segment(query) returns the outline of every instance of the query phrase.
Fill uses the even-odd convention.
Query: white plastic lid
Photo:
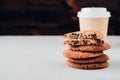
[[[107,17],[111,17],[109,10],[108,12],[106,8],[102,7],[85,7],[87,8],[82,8],[80,12],[79,10],[77,16],[80,17],[94,18],[100,18]]]

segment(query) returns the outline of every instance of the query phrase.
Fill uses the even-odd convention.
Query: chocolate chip
[[[97,38],[97,36],[95,33],[93,34],[90,35],[94,38]]]
[[[76,38],[76,39],[81,35],[78,33],[72,33],[71,36],[72,38]]]
[[[74,33],[70,34],[73,35],[77,35]]]
[[[79,41],[75,41],[74,44],[75,45],[79,44]]]
[[[75,35],[77,36],[78,38],[80,34],[79,33]]]
[[[84,46],[85,45],[87,45],[87,41],[83,39]]]

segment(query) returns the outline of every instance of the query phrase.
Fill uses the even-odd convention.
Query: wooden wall
[[[74,31],[79,30],[79,25],[77,15],[76,17],[77,11],[78,11],[83,7],[95,6],[106,7],[107,7],[110,12],[112,13],[112,17],[110,19],[109,30],[109,34],[112,34],[119,35],[120,27],[120,1],[118,0],[0,0],[0,35],[63,35],[64,33]]]

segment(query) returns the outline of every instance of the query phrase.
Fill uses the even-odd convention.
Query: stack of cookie
[[[69,45],[69,49],[65,50],[63,53],[64,56],[68,58],[67,63],[67,65],[73,67],[73,68],[86,69],[99,69],[108,67],[108,65],[109,65],[107,61],[109,60],[109,58],[105,53],[104,55],[103,51],[109,49],[110,47],[110,45],[104,41],[103,40],[104,37],[102,33],[97,31],[90,30],[88,31],[80,31],[68,33],[64,34],[65,39],[66,38],[69,38],[69,40],[64,41],[64,44],[68,44]]]

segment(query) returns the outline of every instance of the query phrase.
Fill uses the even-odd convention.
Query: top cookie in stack
[[[68,44],[69,45],[69,49],[65,50],[63,53],[64,56],[68,58],[67,62],[67,66],[68,65],[75,68],[86,69],[95,69],[104,68],[108,66],[108,62],[106,61],[110,58],[105,54],[104,55],[103,51],[109,49],[110,47],[110,45],[102,40],[104,37],[102,33],[97,31],[91,30],[87,31],[89,30],[85,31],[80,31],[68,33],[64,34],[64,35],[65,38],[69,38],[69,40],[64,41],[64,44]]]
[[[88,30],[86,31],[80,31],[72,32],[64,34],[65,39],[66,38],[77,39],[85,38],[83,39],[93,39],[91,38],[96,39],[103,39],[104,37],[104,35],[100,32],[93,30]]]

